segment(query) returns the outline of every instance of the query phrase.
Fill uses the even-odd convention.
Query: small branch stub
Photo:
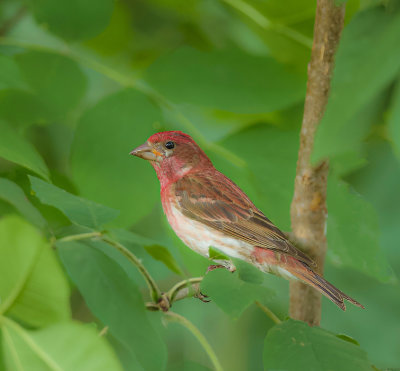
[[[308,68],[308,78],[303,120],[300,136],[300,145],[297,165],[294,196],[291,207],[291,219],[294,238],[308,248],[304,251],[317,263],[318,273],[323,274],[323,265],[327,246],[325,231],[327,214],[326,201],[327,176],[329,167],[327,162],[323,162],[315,166],[311,165],[310,159],[314,144],[314,136],[317,128],[323,116],[330,92],[330,85],[334,64],[334,58],[343,26],[345,6],[335,6],[335,0],[317,0],[317,4],[314,31],[314,37],[311,58]],[[299,282],[290,282],[290,316],[295,319],[301,320],[313,325],[319,325],[321,314],[321,295],[312,288]]]

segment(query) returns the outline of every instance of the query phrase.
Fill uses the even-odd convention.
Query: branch
[[[323,116],[329,95],[331,77],[334,65],[334,57],[339,41],[343,25],[345,6],[335,6],[335,0],[317,0],[316,15],[314,29],[314,37],[310,63],[308,69],[308,78],[303,120],[300,136],[300,146],[297,165],[294,195],[291,207],[291,221],[294,238],[302,245],[307,246],[306,252],[318,265],[318,273],[322,274],[325,255],[327,249],[325,230],[327,213],[326,202],[327,174],[329,166],[327,161],[319,163],[316,167],[311,165],[310,157],[313,150],[315,132]],[[290,317],[301,320],[313,325],[318,325],[321,317],[321,298],[319,293],[314,289],[299,282],[290,282]]]
[[[199,284],[203,279],[203,277],[199,277],[195,278],[192,278],[179,282],[168,291],[167,295],[172,305],[172,302],[180,300],[190,295],[190,293],[196,294],[199,290]]]
[[[102,240],[107,243],[114,247],[126,257],[132,264],[136,266],[144,278],[149,288],[152,299],[156,302],[161,298],[161,292],[153,278],[138,258],[132,253],[124,246],[118,242],[115,241],[103,235]]]
[[[78,241],[78,240],[94,238],[103,236],[103,232],[99,232],[95,231],[97,232],[92,232],[76,234],[60,238],[58,241],[61,242]]]
[[[152,277],[144,266],[139,259],[124,246],[120,242],[115,241],[108,237],[102,232],[95,231],[95,232],[82,233],[68,236],[59,239],[60,242],[76,241],[86,239],[97,238],[117,249],[121,253],[134,265],[135,265],[142,275],[148,286],[152,300],[156,303],[161,299],[161,292],[158,286]]]
[[[151,311],[159,311],[168,312],[174,302],[184,299],[184,298],[195,297],[205,302],[209,302],[209,300],[206,300],[207,297],[200,293],[200,283],[203,279],[203,277],[197,277],[181,281],[174,285],[169,291],[165,293],[161,293],[157,301],[149,302],[146,303],[146,308]]]
[[[254,302],[275,324],[280,324],[282,321],[267,307],[262,304],[258,301]]]

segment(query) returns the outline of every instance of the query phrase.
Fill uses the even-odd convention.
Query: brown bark
[[[307,246],[305,251],[318,265],[317,271],[322,274],[325,255],[327,246],[326,241],[326,220],[327,216],[326,197],[328,166],[326,161],[315,166],[311,165],[310,157],[313,149],[314,137],[317,127],[323,116],[329,95],[331,77],[333,70],[335,53],[339,42],[344,18],[344,6],[335,6],[335,0],[317,0],[317,4],[311,60],[308,67],[308,78],[303,120],[300,136],[300,144],[295,182],[295,188],[291,208],[291,218],[293,237],[303,246]],[[295,319],[301,320],[313,325],[319,325],[321,314],[321,296],[316,290],[299,282],[290,282],[290,316]]]

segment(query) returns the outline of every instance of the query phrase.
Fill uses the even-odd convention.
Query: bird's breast
[[[186,216],[180,211],[179,205],[175,202],[173,198],[169,197],[163,199],[163,207],[169,223],[179,238],[189,247],[201,255],[208,257],[209,247],[215,248],[232,257],[244,259],[251,254],[252,246],[246,242],[227,236],[222,232],[209,227],[202,223]]]

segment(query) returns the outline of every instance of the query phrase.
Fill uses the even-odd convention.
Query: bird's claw
[[[227,268],[223,265],[219,264],[215,265],[211,265],[207,268],[206,275],[209,272],[219,268]]]
[[[207,303],[211,301],[211,299],[208,299],[208,296],[204,294],[200,291],[193,296],[197,298],[203,302]]]
[[[224,261],[223,264],[210,265],[207,269],[206,274],[209,272],[219,268],[224,268],[231,272],[232,273],[236,271],[236,267],[235,266],[232,262],[228,261]]]

